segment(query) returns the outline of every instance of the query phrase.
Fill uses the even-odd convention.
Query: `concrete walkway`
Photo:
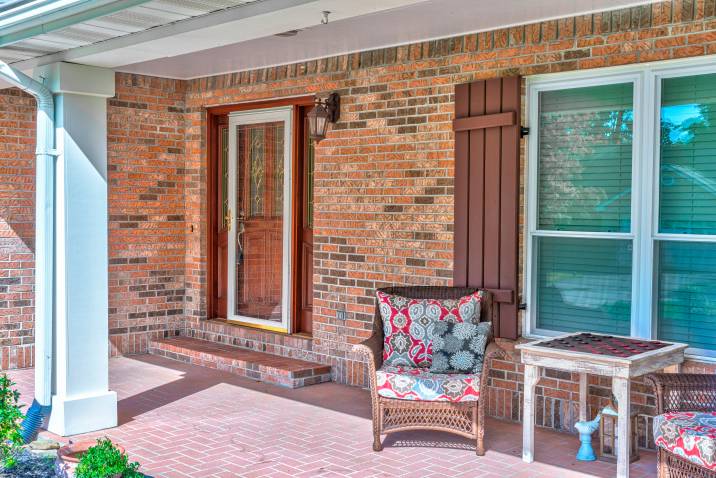
[[[543,430],[537,430],[536,462],[528,465],[521,461],[521,425],[489,420],[486,433],[487,454],[483,458],[474,455],[474,445],[461,438],[439,433],[407,432],[386,437],[384,452],[372,452],[369,394],[366,390],[330,383],[290,390],[255,382],[222,372],[184,364],[153,356],[143,355],[110,360],[110,385],[119,395],[119,427],[89,436],[108,436],[125,447],[133,459],[142,463],[142,471],[156,477],[226,478],[231,477],[523,477],[612,477],[616,466],[601,462],[583,463],[573,460],[579,442],[575,436]],[[631,466],[631,478],[656,477],[655,454],[643,451],[642,458]],[[32,400],[33,370],[20,370],[9,373],[19,386],[24,403]]]

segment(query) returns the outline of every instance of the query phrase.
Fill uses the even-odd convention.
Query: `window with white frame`
[[[531,129],[528,158],[527,250],[528,335],[550,335],[578,330],[626,335],[688,343],[693,354],[716,357],[716,61],[639,67],[603,73],[596,72],[528,79],[528,109]]]

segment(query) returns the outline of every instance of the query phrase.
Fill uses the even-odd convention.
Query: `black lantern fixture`
[[[325,138],[326,133],[329,123],[333,123],[338,122],[340,110],[340,98],[338,94],[334,92],[323,98],[316,96],[314,108],[307,114],[309,125],[309,135],[311,139],[317,142]]]

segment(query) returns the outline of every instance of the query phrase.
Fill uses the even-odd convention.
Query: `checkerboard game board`
[[[598,334],[588,333],[579,333],[542,342],[535,345],[542,347],[571,351],[618,357],[631,357],[642,353],[659,349],[671,345],[670,343]]]

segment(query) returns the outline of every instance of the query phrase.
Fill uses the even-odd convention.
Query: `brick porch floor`
[[[330,383],[290,390],[255,382],[226,373],[149,356],[110,359],[110,383],[119,395],[119,427],[90,436],[106,435],[125,446],[132,458],[140,461],[144,472],[156,477],[362,477],[563,477],[614,476],[615,466],[601,462],[579,463],[573,459],[578,442],[575,436],[543,430],[537,430],[536,462],[527,466],[521,460],[521,429],[519,425],[491,420],[487,423],[486,442],[488,449],[486,456],[477,457],[471,444],[461,438],[443,434],[413,432],[394,435],[386,439],[384,452],[372,453],[369,397],[366,390]],[[643,452],[641,460],[631,466],[631,477],[638,478],[656,476],[654,453]],[[33,370],[11,371],[26,401],[31,399]]]

